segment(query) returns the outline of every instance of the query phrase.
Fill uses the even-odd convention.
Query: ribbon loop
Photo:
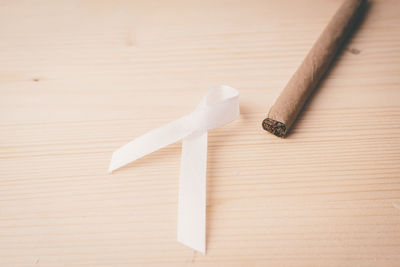
[[[113,153],[109,168],[109,173],[133,161],[179,140],[183,139],[181,166],[179,184],[178,219],[178,241],[200,252],[205,253],[206,210],[206,175],[207,153],[207,131],[224,125],[236,119],[239,115],[239,102],[238,98],[239,92],[235,89],[225,85],[211,88],[193,112],[172,122],[151,131],[137,138],[118,149]]]

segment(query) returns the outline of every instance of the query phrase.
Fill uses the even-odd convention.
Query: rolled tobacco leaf
[[[366,0],[345,0],[332,19],[313,46],[300,66],[294,74],[271,108],[266,119],[262,123],[263,128],[267,131],[279,137],[284,137],[288,132],[309,96],[325,73],[346,39],[349,35],[353,27],[362,15]]]

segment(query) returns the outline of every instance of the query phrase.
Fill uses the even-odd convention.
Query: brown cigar
[[[277,136],[284,137],[292,125],[303,106],[305,102],[324,74],[356,22],[361,16],[363,8],[366,2],[365,0],[346,0],[339,9],[311,49],[299,68],[292,77],[270,110],[267,117],[262,124],[263,128]]]

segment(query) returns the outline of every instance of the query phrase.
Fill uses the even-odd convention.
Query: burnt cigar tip
[[[263,120],[262,125],[263,129],[279,137],[284,137],[286,134],[286,126],[284,123],[274,120],[270,118],[267,118]]]

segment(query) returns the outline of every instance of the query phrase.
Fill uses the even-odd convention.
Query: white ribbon
[[[206,177],[207,151],[207,131],[224,125],[236,119],[239,115],[239,102],[238,98],[239,94],[237,90],[228,86],[219,86],[209,90],[208,92],[193,112],[170,123],[153,130],[137,138],[118,149],[113,153],[109,169],[109,173],[133,161],[168,145],[183,139],[181,165],[179,184],[178,221],[177,240],[199,252],[205,253],[206,247]]]

